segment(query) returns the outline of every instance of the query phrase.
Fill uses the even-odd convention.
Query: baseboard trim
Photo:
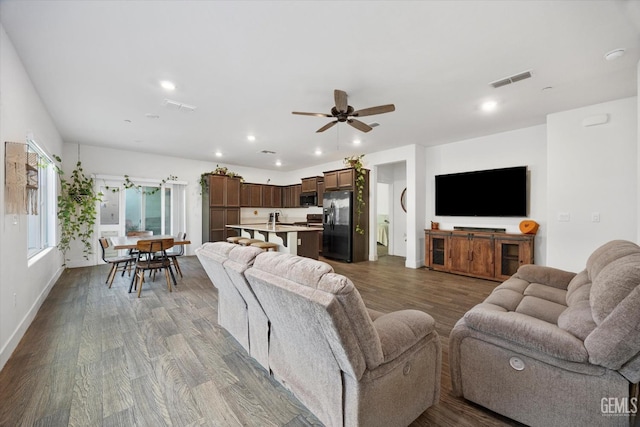
[[[60,267],[49,281],[23,318],[16,329],[2,349],[0,349],[0,369],[1,371],[17,347],[20,341],[33,321],[43,303],[53,287],[64,271],[64,268]]]

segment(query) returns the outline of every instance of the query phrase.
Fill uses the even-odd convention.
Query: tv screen
[[[437,216],[471,216],[494,217],[527,217],[527,166],[516,167],[441,175],[435,176],[435,208]]]

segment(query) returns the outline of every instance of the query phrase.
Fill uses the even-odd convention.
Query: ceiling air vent
[[[190,112],[194,111],[197,107],[183,103],[167,99],[164,99],[161,105],[171,110],[178,110],[186,112]]]
[[[531,71],[527,71],[520,73],[489,83],[492,87],[497,88],[521,81],[532,77]]]

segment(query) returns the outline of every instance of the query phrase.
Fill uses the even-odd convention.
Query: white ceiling
[[[222,1],[24,1],[4,0],[0,2],[0,19],[65,141],[268,169],[280,158],[283,170],[292,170],[336,160],[355,153],[369,153],[407,144],[435,145],[545,123],[547,114],[605,101],[636,95],[636,70],[640,54],[640,1]],[[397,111],[361,119],[380,124],[366,135],[341,122],[322,134],[314,133],[331,119],[293,115],[292,111],[330,113],[334,88],[346,91],[355,110],[394,102]],[[529,69],[533,78],[494,90],[488,83]],[[198,107],[194,112],[174,111],[160,105],[166,98]],[[500,107],[492,115],[479,111],[480,102],[494,98]],[[615,61],[604,61],[604,53],[624,47],[627,54]],[[177,89],[170,93],[158,86],[163,78],[175,82]],[[363,141],[358,148],[351,144],[355,137]],[[275,151],[275,155],[260,154],[261,149]],[[255,142],[246,141],[249,134],[255,135]],[[322,156],[313,154],[320,147]]]

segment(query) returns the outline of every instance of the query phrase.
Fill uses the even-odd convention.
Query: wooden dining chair
[[[167,286],[170,292],[172,291],[171,282],[172,280],[175,286],[176,280],[171,265],[171,261],[166,255],[166,251],[174,246],[174,238],[165,238],[154,240],[142,240],[138,241],[136,246],[137,254],[135,270],[129,290],[130,293],[132,289],[137,289],[139,298],[141,294],[142,286],[145,280],[144,276],[147,271],[155,273],[157,271],[164,270]],[[153,256],[159,253],[159,256]]]
[[[135,263],[136,259],[134,256],[130,255],[119,256],[113,257],[106,257],[106,251],[110,245],[108,239],[104,237],[100,237],[99,240],[101,248],[102,258],[104,262],[111,265],[109,273],[105,282],[109,284],[110,289],[113,281],[118,270],[122,270],[122,276],[124,276],[124,272],[128,269],[130,274],[131,270],[131,266]]]
[[[153,236],[153,231],[151,230],[131,230],[133,231],[128,231],[126,234],[127,237],[144,237]],[[129,249],[128,253],[133,256],[137,256],[137,249]]]
[[[176,270],[180,275],[181,279],[183,276],[178,260],[178,257],[184,255],[184,245],[182,244],[180,245],[176,245],[170,250],[166,251],[166,255],[171,261]],[[186,232],[179,232],[175,237],[176,240],[186,240]]]

